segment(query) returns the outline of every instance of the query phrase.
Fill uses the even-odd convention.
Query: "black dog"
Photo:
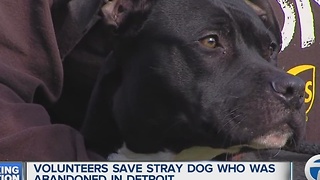
[[[304,81],[286,73],[277,67],[277,57],[281,44],[280,31],[270,6],[266,0],[157,0],[114,0],[107,3],[103,8],[103,14],[108,25],[114,28],[116,43],[103,68],[92,96],[87,118],[83,130],[88,146],[104,155],[114,152],[124,144],[131,151],[138,153],[154,153],[166,150],[175,153],[193,146],[227,147],[238,144],[258,144],[270,148],[281,148],[290,139],[296,142],[303,136],[305,124],[305,111],[303,107],[304,93]]]

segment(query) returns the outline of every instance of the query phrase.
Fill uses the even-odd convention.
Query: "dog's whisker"
[[[291,144],[292,142],[294,147],[298,146],[298,145],[294,138],[292,138],[291,140]]]
[[[237,107],[235,108],[228,113],[228,111],[229,110],[226,110],[223,112],[222,113],[227,113],[225,116],[222,118],[222,122],[223,121],[229,116],[235,113],[235,111],[239,110],[240,108],[241,107]]]
[[[231,124],[231,122],[235,121],[233,120],[241,116],[240,114],[239,114],[235,116],[230,119],[226,122],[219,128],[217,133],[219,133],[229,124]],[[232,113],[228,114],[223,120],[225,120],[228,116],[232,115]]]
[[[278,152],[277,150],[276,154],[275,154],[271,157],[274,158],[278,155],[280,154],[281,150],[281,148],[278,148]]]
[[[230,138],[227,134],[226,136],[223,136],[223,140],[221,141],[222,145],[221,143],[222,147],[229,147],[230,143],[231,144],[229,140],[230,140]]]
[[[243,117],[243,118],[233,125],[230,130],[231,132],[236,128],[240,125],[239,124],[247,117]],[[241,117],[241,115],[236,116],[239,117]]]

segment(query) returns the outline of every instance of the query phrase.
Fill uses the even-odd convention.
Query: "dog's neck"
[[[144,154],[140,153],[136,153],[128,149],[125,144],[116,152],[118,153],[113,153],[108,156],[108,160],[111,161],[173,161],[175,158],[176,154],[167,150],[156,153]]]

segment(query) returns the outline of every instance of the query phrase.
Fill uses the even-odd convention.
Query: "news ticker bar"
[[[184,180],[188,179],[203,180],[221,179],[225,180],[232,179],[261,180],[292,180],[292,163],[288,162],[228,162],[206,161],[202,161],[200,162],[0,162],[0,180]]]

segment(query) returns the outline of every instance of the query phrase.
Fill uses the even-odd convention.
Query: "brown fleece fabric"
[[[57,101],[61,94],[63,85],[63,73],[62,58],[71,50],[87,31],[97,20],[97,13],[101,3],[99,0],[92,0],[88,1],[78,0],[69,1],[65,0],[0,0],[0,7],[0,109],[0,160],[102,160],[103,158],[92,153],[85,148],[82,136],[74,129],[65,125],[52,125],[47,110]],[[86,5],[86,10],[81,12],[84,8]]]

